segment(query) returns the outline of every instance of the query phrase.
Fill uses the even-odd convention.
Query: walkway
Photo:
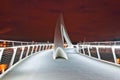
[[[0,80],[119,80],[120,78],[120,68],[110,65],[100,62],[96,61],[80,55],[76,53],[77,52],[73,49],[67,49],[66,51],[68,55],[68,60],[63,59],[59,59],[53,60],[52,57],[52,51],[45,51],[45,52],[34,55],[28,58],[24,61],[19,64],[9,72],[1,79]]]

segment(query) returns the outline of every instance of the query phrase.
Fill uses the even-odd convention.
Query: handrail
[[[94,57],[100,60],[103,60],[101,56],[100,49],[107,49],[105,50],[109,49],[110,49],[110,50],[112,54],[113,60],[114,62],[113,63],[118,65],[119,63],[120,65],[120,58],[118,55],[117,57],[116,49],[120,49],[120,41],[106,41],[102,42],[81,42],[77,44],[78,48],[77,46],[77,52],[81,53],[82,54],[90,56],[88,57],[93,57],[92,54],[93,54],[90,49],[95,48],[96,50],[95,49],[97,57]],[[87,50],[87,55],[86,53]]]
[[[54,48],[54,44],[52,43],[38,42],[27,42],[19,41],[5,40],[0,40],[0,72],[3,73],[9,68],[11,67],[18,62],[27,57],[31,55],[41,51],[50,49]]]
[[[93,42],[79,42],[79,44],[83,44],[84,43],[84,44],[97,45],[120,45],[120,41],[105,41],[95,42],[97,41]]]

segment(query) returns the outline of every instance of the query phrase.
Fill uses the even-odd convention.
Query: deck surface
[[[63,59],[59,59],[53,60],[52,55],[52,51],[45,51],[41,53],[34,55],[28,58],[16,66],[4,76],[0,79],[1,80],[119,80],[120,78],[120,68],[94,60],[78,54],[76,52],[74,49],[67,49],[66,52],[68,55],[68,60]]]

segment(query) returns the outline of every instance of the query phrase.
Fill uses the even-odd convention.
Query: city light
[[[7,66],[7,64],[0,64],[0,70],[2,73],[6,70]]]

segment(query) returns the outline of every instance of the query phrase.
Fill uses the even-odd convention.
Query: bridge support
[[[57,24],[56,25],[54,37],[54,41],[55,47],[53,53],[53,59],[56,59],[58,57],[65,58],[63,59],[68,59],[67,55],[64,50],[64,39],[65,39],[68,46],[69,47],[73,47],[68,35],[65,29],[65,26],[63,21],[63,17],[61,14],[60,17],[58,20]]]
[[[53,55],[53,58],[54,60],[58,58],[68,59],[68,56],[67,55],[62,48],[58,47],[55,51]]]

